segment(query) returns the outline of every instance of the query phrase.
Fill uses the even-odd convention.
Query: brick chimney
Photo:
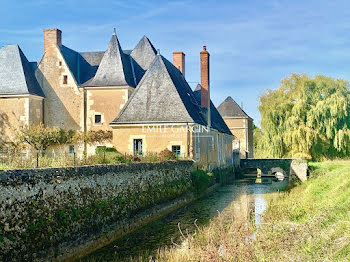
[[[54,51],[56,46],[61,46],[62,44],[62,31],[56,28],[54,29],[44,29],[44,52],[47,54],[54,54]]]
[[[174,66],[178,68],[180,70],[184,77],[185,77],[185,54],[181,51],[176,51],[178,52],[173,52],[173,62]]]
[[[210,75],[209,68],[209,61],[210,55],[206,49],[206,46],[203,46],[203,50],[200,53],[200,60],[201,80],[201,106],[204,107],[208,108],[210,104],[210,86],[209,73]]]

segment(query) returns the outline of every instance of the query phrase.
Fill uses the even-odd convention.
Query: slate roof
[[[207,122],[201,108],[200,104],[198,100],[180,71],[171,63],[161,55],[157,55],[134,92],[122,110],[117,117],[111,124],[142,123],[174,123],[178,122],[185,123],[196,123],[206,126]],[[217,112],[213,103],[211,109],[214,117],[212,123],[212,127],[220,131],[231,135],[230,131],[221,117]]]
[[[149,39],[145,36],[142,38],[133,50],[122,50],[118,39],[116,35],[113,35],[106,51],[86,52],[78,52],[63,45],[59,47],[62,55],[74,77],[78,85],[83,86],[123,86],[127,85],[135,87],[146,71],[156,55],[156,51]]]
[[[135,87],[137,83],[136,82],[132,68],[130,56],[127,55],[123,52],[118,39],[116,35],[113,34],[108,46],[108,47],[103,56],[95,75],[92,80],[88,82],[85,86],[131,86]]]
[[[231,131],[230,130],[221,116],[214,104],[210,100],[211,118],[211,127],[222,132],[227,134],[232,135]],[[202,85],[198,84],[194,92],[193,91],[194,96],[196,99],[198,104],[200,105],[201,103],[201,94],[200,92],[201,86]],[[206,112],[203,112],[203,114],[206,114]]]
[[[135,74],[137,82],[139,82],[147,69],[149,68],[155,57],[157,53],[156,49],[154,47],[150,41],[146,36],[143,36],[142,38],[130,54],[133,60],[133,64],[135,72]]]
[[[30,94],[45,97],[45,96],[35,76],[35,73],[33,69],[34,64],[29,62],[18,45],[10,45],[4,46],[0,49],[0,95],[15,95]]]
[[[217,108],[220,113],[222,117],[231,117],[246,118],[250,118],[244,111],[234,100],[231,96],[228,96],[219,106],[218,108]]]

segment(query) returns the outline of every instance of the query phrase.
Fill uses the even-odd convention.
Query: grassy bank
[[[295,187],[288,191],[276,193],[268,195],[269,201],[269,207],[265,212],[262,225],[255,229],[253,224],[244,220],[235,219],[234,209],[232,205],[227,208],[207,226],[199,229],[195,235],[184,235],[182,243],[174,247],[159,251],[154,261],[350,261],[350,161],[337,161],[335,162],[310,163],[311,178],[303,184]],[[254,231],[256,237],[251,237]]]

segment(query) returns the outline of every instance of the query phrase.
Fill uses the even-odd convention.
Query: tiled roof
[[[219,105],[218,110],[222,117],[235,117],[246,118],[250,118],[243,110],[233,99],[231,96],[229,96]]]
[[[33,63],[29,62],[18,45],[10,45],[0,48],[0,95],[15,95],[30,94],[45,97],[45,96],[35,76],[35,73],[33,69]]]
[[[171,63],[162,56],[157,55],[129,100],[112,124],[141,123],[174,123],[178,122],[187,123],[195,123],[206,126],[207,122],[200,106],[200,102],[190,87],[180,71]],[[220,131],[231,135],[230,131],[212,103],[212,127]]]

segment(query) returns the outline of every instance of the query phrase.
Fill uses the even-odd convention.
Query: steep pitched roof
[[[18,45],[10,45],[0,48],[0,94],[5,95],[15,95],[30,94],[45,97],[45,96],[35,76],[35,73],[33,69],[33,65],[27,59]]]
[[[192,91],[190,87],[180,71],[175,66],[162,56],[157,55],[134,92],[123,109],[118,116],[111,124],[134,123],[167,122],[182,122],[195,123],[206,126],[207,122],[205,118],[205,113],[200,105],[200,91],[198,104],[198,95]],[[225,133],[232,135],[228,128],[213,104],[211,104],[212,124],[213,128]]]
[[[183,77],[180,71],[162,56],[157,55],[134,92],[116,119],[111,123],[138,123],[161,122],[194,122],[202,124],[206,124],[199,112],[197,103],[193,96],[192,91]]]
[[[99,66],[93,79],[85,84],[87,86],[136,86],[134,76],[131,65],[131,60],[129,56],[124,53],[119,43],[117,36],[113,34],[107,49],[104,54]]]
[[[218,110],[222,117],[235,117],[246,118],[250,118],[243,110],[234,100],[231,96],[229,96],[219,105]]]
[[[196,91],[201,90],[201,85],[199,84],[197,84],[196,88],[193,90]]]
[[[149,68],[155,57],[157,52],[153,45],[150,41],[146,36],[143,36],[142,38],[130,54],[133,60],[133,64],[137,81],[138,82],[139,82],[147,69]]]
[[[232,135],[231,131],[230,130],[223,119],[213,103],[210,101],[210,110],[211,123],[211,127],[222,132],[227,134]],[[196,100],[199,105],[201,104],[201,91],[200,93],[201,86],[199,83],[193,93]],[[201,109],[203,112],[203,114],[207,114],[206,113],[202,107]],[[207,126],[207,122],[206,120],[206,124]]]

